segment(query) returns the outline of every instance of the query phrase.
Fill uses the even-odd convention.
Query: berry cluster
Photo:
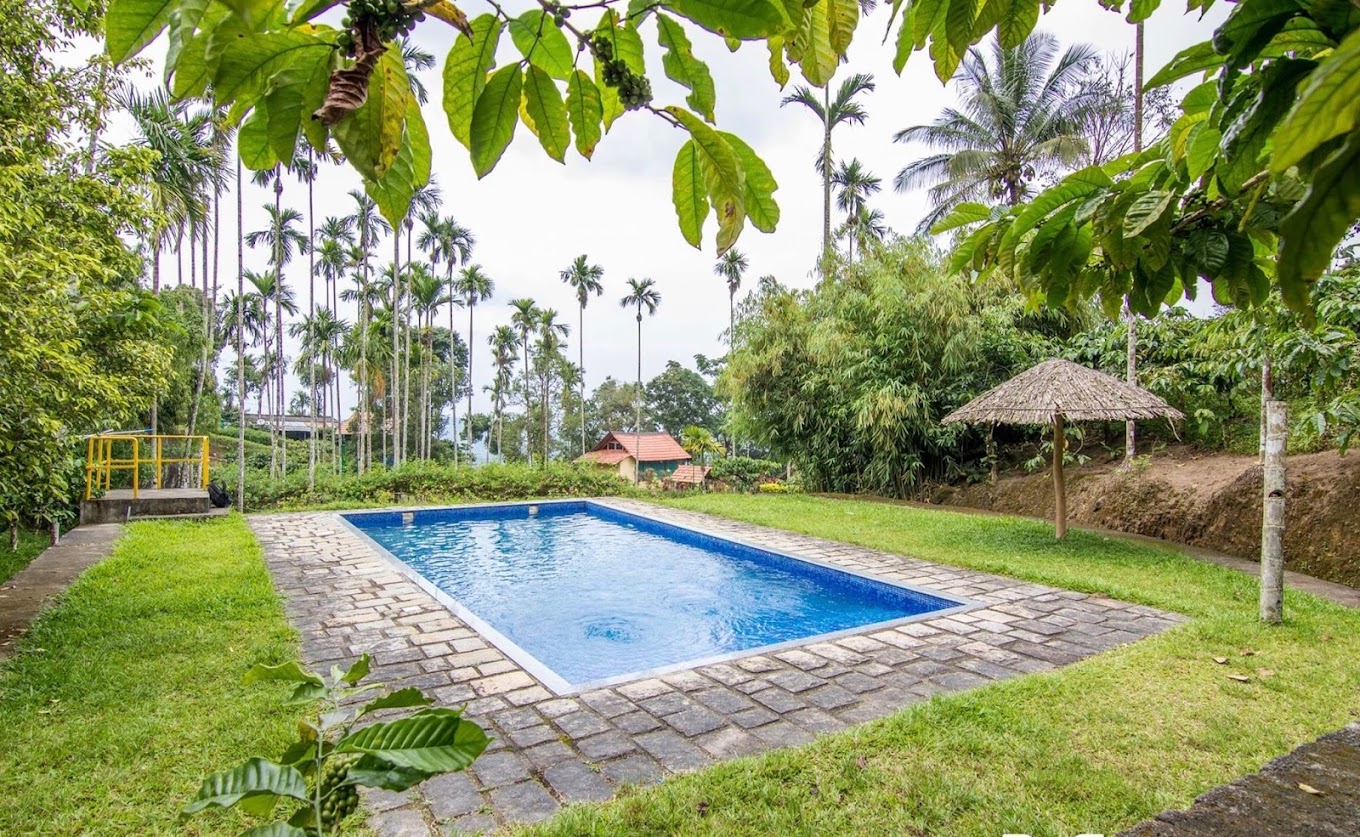
[[[560,3],[554,2],[548,2],[546,5],[547,9],[552,15],[554,24],[559,28],[563,27],[566,21],[570,16],[572,10]]]
[[[321,804],[322,831],[328,831],[337,823],[354,812],[358,808],[359,798],[357,788],[353,785],[338,787],[347,777],[351,766],[360,758],[360,754],[343,754],[331,756],[326,762],[320,775],[320,790],[323,800]]]
[[[649,104],[652,99],[652,91],[649,79],[633,72],[622,59],[614,58],[613,40],[605,33],[596,32],[591,39],[590,46],[592,52],[601,64],[602,79],[605,84],[617,90],[620,100],[627,110],[639,109]]]
[[[398,0],[350,0],[342,24],[343,30],[338,38],[338,44],[349,55],[355,54],[355,33],[371,24],[380,41],[387,42],[408,34],[426,17],[424,11],[416,7],[408,7]]]

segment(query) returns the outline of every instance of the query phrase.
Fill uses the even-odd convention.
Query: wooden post
[[[1264,622],[1275,624],[1282,622],[1283,577],[1284,569],[1283,543],[1285,530],[1285,500],[1286,490],[1285,453],[1287,437],[1287,403],[1272,399],[1267,404],[1266,436],[1263,475],[1264,490],[1262,544],[1260,563],[1261,582],[1260,597],[1260,619]]]
[[[1057,539],[1061,539],[1065,536],[1066,526],[1066,513],[1065,486],[1063,468],[1065,443],[1064,419],[1062,413],[1057,413],[1054,420],[1053,459],[1053,483],[1055,495],[1055,534]]]

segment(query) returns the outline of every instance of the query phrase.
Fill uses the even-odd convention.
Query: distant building
[[[666,488],[683,489],[701,487],[705,484],[708,474],[711,469],[710,466],[702,465],[685,464],[677,467],[672,473],[665,477],[663,483]]]
[[[689,463],[691,456],[669,434],[662,432],[644,432],[610,431],[591,451],[579,457],[576,461],[617,470],[618,475],[632,482],[636,475],[642,480],[667,478],[680,466]]]
[[[267,414],[245,413],[245,420],[248,427],[263,429],[281,427],[286,438],[295,439],[307,439],[310,435],[311,429],[314,425],[319,436],[334,431],[338,424],[335,418],[324,416],[311,417],[304,415],[290,415],[278,416]]]

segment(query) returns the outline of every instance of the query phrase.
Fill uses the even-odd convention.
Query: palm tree
[[[881,190],[881,179],[869,172],[858,159],[854,158],[848,162],[842,161],[833,174],[832,182],[838,189],[836,200],[837,207],[846,213],[848,222],[866,214],[867,199]],[[856,240],[852,237],[848,240],[847,257],[852,264],[854,260],[853,246]]]
[[[241,398],[238,420],[237,461],[237,477],[238,511],[245,513],[245,403],[246,361],[243,342],[245,307],[243,303],[237,310],[236,316],[237,388]],[[244,301],[245,295],[244,241],[241,231],[243,227],[243,165],[238,154],[236,162],[236,238],[238,262],[237,269],[237,296]]]
[[[455,289],[454,267],[460,262],[465,264],[470,257],[475,238],[471,232],[457,223],[452,216],[442,218],[434,211],[423,213],[420,219],[424,227],[417,242],[418,246],[429,254],[432,265],[445,264],[445,283],[450,288],[449,301],[449,331],[451,342],[454,332],[454,309],[460,302]],[[452,361],[452,351],[451,347],[449,368],[451,395],[451,413],[450,436],[453,442],[455,468],[457,467],[459,455],[457,440],[457,367]]]
[[[539,358],[542,382],[542,392],[541,407],[543,415],[543,455],[545,467],[550,457],[551,449],[550,439],[551,415],[550,393],[553,366],[561,360],[560,352],[562,339],[569,335],[569,325],[557,322],[559,312],[554,309],[544,309],[539,316]]]
[[[411,260],[411,240],[414,223],[413,212],[434,212],[442,201],[438,185],[432,181],[416,190],[408,207],[407,214],[393,230],[393,308],[395,313],[393,339],[393,394],[391,400],[395,407],[396,420],[394,424],[394,464],[399,465],[405,456],[407,448],[408,423],[407,418],[410,387],[410,345],[411,331],[409,324],[410,307],[404,285],[405,273],[399,269],[401,229],[406,228],[408,248],[408,264]],[[429,59],[432,67],[433,57],[412,45],[412,53]],[[401,331],[406,333],[404,356],[401,345]]]
[[[280,362],[276,367],[277,377],[277,393],[275,422],[279,438],[281,475],[287,476],[287,448],[283,441],[282,412],[284,408],[285,368],[282,361],[283,335],[283,314],[287,309],[280,307],[281,296],[287,292],[291,299],[291,291],[286,291],[282,273],[283,267],[291,261],[295,253],[310,253],[309,240],[293,227],[302,219],[301,213],[289,208],[279,209],[278,196],[282,190],[281,181],[276,175],[275,182],[276,201],[274,205],[263,206],[270,222],[266,229],[248,233],[245,241],[251,247],[267,245],[270,251],[270,264],[275,274],[275,324],[276,346],[279,352]]]
[[[467,308],[469,316],[469,330],[467,344],[467,379],[468,389],[465,422],[467,426],[467,442],[469,446],[469,456],[472,456],[473,433],[472,418],[473,372],[473,333],[475,307],[480,302],[490,299],[494,292],[494,281],[482,271],[481,265],[464,266],[452,290],[460,300],[462,305]]]
[[[314,289],[316,237],[314,195],[314,184],[319,172],[319,167],[313,157],[311,146],[307,145],[307,157],[297,157],[290,167],[300,182],[307,186],[307,213],[308,231],[306,252],[309,258],[308,281],[308,306],[307,321],[310,327],[314,322],[316,310]],[[309,360],[306,367],[309,416],[308,449],[308,487],[311,492],[315,487],[317,395],[315,373],[315,364]]]
[[[489,336],[487,341],[493,352],[493,361],[495,372],[490,390],[493,403],[493,412],[497,436],[497,455],[500,462],[504,463],[503,440],[504,410],[513,382],[513,367],[517,361],[516,353],[519,343],[519,338],[511,326],[501,325]]]
[[[323,296],[333,318],[338,311],[338,284],[348,266],[348,253],[345,245],[353,246],[354,238],[353,230],[348,220],[332,216],[326,218],[319,230],[319,240],[315,248],[316,257],[314,270],[323,278]],[[333,339],[327,350],[328,367],[331,377],[331,383],[335,388],[335,404],[337,424],[344,419],[340,412],[339,378],[333,365],[335,359],[336,343]],[[341,454],[340,433],[332,433],[332,462],[337,474],[341,469]]]
[[[890,231],[886,223],[885,217],[881,211],[862,206],[856,214],[848,218],[836,232],[837,239],[843,237],[847,239],[847,247],[855,246],[861,254],[870,246],[883,241]]]
[[[425,71],[435,67],[436,57],[405,37],[398,39],[398,46],[411,89],[420,105],[428,104],[428,91],[415,74],[418,71]]]
[[[421,328],[420,379],[420,392],[418,403],[420,411],[418,457],[429,459],[432,444],[431,427],[430,371],[433,353],[433,319],[436,311],[447,299],[444,293],[445,287],[441,279],[432,275],[424,264],[408,263],[410,291],[412,303],[417,319],[417,326]]]
[[[581,428],[582,456],[586,453],[584,366],[584,312],[591,294],[602,295],[603,288],[601,282],[604,270],[601,266],[589,264],[587,255],[583,254],[575,259],[569,267],[559,273],[559,278],[566,283],[576,292],[579,308],[578,351],[580,375],[579,380],[582,416]]]
[[[348,325],[344,320],[340,319],[328,308],[321,308],[316,313],[312,327],[312,335],[322,354],[322,365],[325,372],[325,377],[333,391],[335,403],[334,408],[337,419],[336,429],[333,433],[332,460],[337,473],[342,467],[339,455],[339,422],[344,418],[341,409],[341,392],[337,364],[338,343],[348,329]]]
[[[901,192],[927,187],[932,208],[917,229],[924,233],[956,205],[967,200],[1002,201],[1014,207],[1029,194],[1029,184],[1038,179],[1080,163],[1087,153],[1087,142],[1079,129],[1087,99],[1079,85],[1080,75],[1097,54],[1090,45],[1076,44],[1059,55],[1059,43],[1053,35],[1034,33],[1015,49],[1004,49],[994,39],[989,56],[976,47],[968,51],[955,78],[961,98],[959,107],[947,108],[932,124],[911,126],[894,135],[895,143],[921,142],[939,152],[915,161],[901,169],[894,179],[894,190]]]
[[[510,304],[514,311],[511,318],[511,325],[519,331],[519,343],[524,353],[525,452],[526,461],[532,463],[530,440],[529,421],[530,406],[532,398],[530,390],[529,334],[537,328],[539,318],[541,313],[534,300],[530,298],[519,298],[511,300]]]
[[[638,443],[640,447],[642,392],[641,367],[641,347],[643,312],[645,307],[649,316],[654,315],[661,301],[661,295],[655,288],[654,280],[647,278],[640,280],[628,278],[629,292],[619,300],[622,308],[635,307],[637,328],[637,376],[635,433],[639,435]],[[641,465],[639,460],[635,467],[634,481],[637,482]]]
[[[716,263],[713,270],[715,275],[725,280],[729,293],[729,347],[731,347],[735,338],[735,296],[741,285],[743,274],[750,267],[746,256],[734,248],[728,250]]]
[[[358,323],[359,345],[358,365],[367,370],[369,323],[372,309],[369,303],[370,297],[363,289],[370,286],[371,258],[374,246],[381,235],[390,231],[390,227],[377,211],[376,203],[361,190],[352,190],[348,193],[355,203],[355,213],[345,219],[355,231],[357,240],[356,249],[351,254],[351,262],[355,268],[356,297],[359,301],[360,314]],[[372,462],[372,422],[367,415],[371,402],[371,394],[364,392],[363,381],[370,377],[366,372],[360,380],[359,420],[364,433],[363,447],[364,453],[359,459],[358,472],[362,473]]]
[[[824,97],[819,101],[813,89],[803,86],[796,88],[795,92],[782,100],[781,106],[793,103],[800,104],[812,111],[823,125],[823,145],[814,164],[823,181],[824,214],[823,221],[823,261],[829,259],[832,245],[831,234],[832,138],[834,129],[841,124],[862,124],[868,119],[868,113],[855,99],[859,94],[874,91],[875,85],[872,74],[856,73],[842,82],[834,99],[830,97],[829,83],[822,91]]]

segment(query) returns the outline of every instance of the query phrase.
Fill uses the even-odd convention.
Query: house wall
[[[633,482],[635,478],[636,463],[634,458],[630,456],[621,461],[618,465],[618,475],[629,482]]]
[[[641,476],[642,480],[652,479],[661,480],[673,473],[678,466],[687,462],[687,460],[668,460],[657,462],[644,462],[641,466]]]

